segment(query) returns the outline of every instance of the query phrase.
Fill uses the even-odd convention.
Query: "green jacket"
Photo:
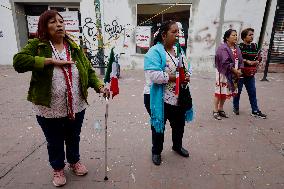
[[[14,69],[19,73],[27,72],[28,71],[32,71],[32,73],[28,95],[27,99],[33,103],[37,105],[42,105],[50,108],[51,96],[51,89],[52,81],[54,66],[50,65],[45,66],[44,64],[45,58],[52,58],[52,48],[48,42],[43,42],[38,39],[31,39],[25,47],[18,53],[14,55],[13,62]],[[94,88],[96,92],[99,92],[99,89],[103,86],[103,82],[98,78],[95,72],[92,68],[90,63],[78,45],[69,39],[66,39],[71,48],[71,52],[72,60],[76,61],[76,66],[79,72],[80,82],[80,86],[82,94],[87,103],[88,90],[86,90],[90,87]]]

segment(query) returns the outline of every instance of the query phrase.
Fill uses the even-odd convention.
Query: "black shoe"
[[[159,166],[161,163],[161,155],[159,154],[160,155],[154,154],[152,154],[152,160],[155,165]]]
[[[179,154],[180,155],[184,157],[189,157],[189,152],[185,149],[182,147],[180,149],[176,149],[173,147],[172,146],[172,150]]]
[[[264,114],[260,111],[255,111],[257,112],[253,112],[252,111],[251,116],[258,117],[264,119],[268,118],[266,117],[268,116]]]
[[[239,109],[235,108],[233,108],[233,112],[235,115],[239,115]]]
[[[224,112],[226,111],[220,110],[218,111],[219,115],[220,116],[224,118],[229,118],[227,114]]]

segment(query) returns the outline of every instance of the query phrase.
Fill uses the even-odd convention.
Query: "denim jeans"
[[[65,165],[65,160],[64,141],[66,146],[66,158],[68,163],[73,164],[77,163],[80,159],[79,149],[80,135],[85,112],[84,110],[75,114],[75,120],[71,120],[66,117],[62,118],[45,118],[40,116],[36,116],[38,122],[41,127],[46,138],[50,165],[53,169],[58,170],[63,169]]]
[[[239,106],[240,96],[242,91],[243,85],[245,85],[249,98],[250,103],[252,111],[252,112],[256,112],[259,111],[257,103],[256,92],[255,82],[255,78],[253,75],[252,77],[248,77],[240,78],[238,85],[238,94],[233,99],[233,107],[238,110],[239,110]]]

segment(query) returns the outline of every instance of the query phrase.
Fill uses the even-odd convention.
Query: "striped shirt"
[[[253,61],[257,60],[258,51],[258,47],[256,43],[252,43],[248,45],[243,43],[240,43],[239,46],[240,49],[242,54],[243,59],[250,60],[248,61]],[[250,65],[244,64],[244,67],[254,67],[256,66],[252,66]]]

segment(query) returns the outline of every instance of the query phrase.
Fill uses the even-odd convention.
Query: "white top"
[[[169,82],[169,74],[176,74],[176,67],[178,64],[179,58],[177,57],[172,56],[172,59],[166,52],[166,64],[165,71],[159,71],[149,70],[145,71],[145,77],[144,94],[150,94],[150,88],[152,83],[162,84],[166,84],[165,87],[164,98],[164,102],[165,102],[172,105],[177,105],[177,100],[178,96],[176,95],[175,94],[175,87],[176,83],[174,82]],[[174,63],[173,61],[174,59]]]
[[[67,88],[65,78],[63,73],[60,67],[58,66],[54,66],[53,77],[52,76],[51,97],[51,105],[50,103],[51,108],[45,107],[47,106],[38,105],[34,105],[33,108],[36,113],[36,115],[47,118],[56,118],[67,117]],[[79,81],[80,83],[79,73],[77,68],[75,64],[71,65],[72,74],[72,78],[73,86],[72,84],[73,107],[74,113],[76,113],[80,112],[86,108],[87,104],[82,95],[80,88]],[[63,52],[58,52],[60,57],[64,60],[68,60],[67,59],[66,49],[65,48],[61,51]],[[52,57],[54,58],[56,57],[53,53]]]
[[[171,105],[177,105],[177,101],[178,97],[175,93],[176,82],[169,81],[165,86],[164,98],[164,102]],[[177,67],[179,62],[179,58],[177,56],[177,58],[167,53],[166,56],[166,63],[165,72],[169,73],[167,74],[175,75],[176,73],[176,69]]]
[[[169,77],[168,73],[161,71],[148,70],[146,71],[145,72],[145,80],[144,89],[143,93],[146,94],[150,94],[150,89],[152,82],[159,84],[163,84],[168,83]]]

